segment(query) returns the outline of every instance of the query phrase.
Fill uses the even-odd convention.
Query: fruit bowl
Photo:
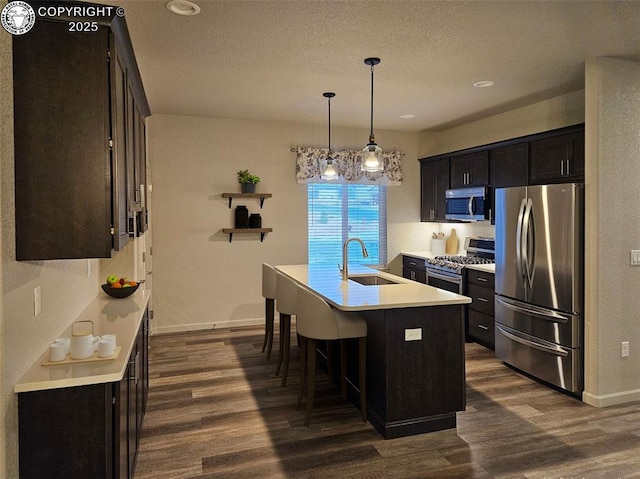
[[[125,298],[133,294],[139,287],[140,283],[135,286],[126,287],[118,288],[114,288],[110,285],[105,283],[101,285],[104,292],[108,295],[114,298]]]

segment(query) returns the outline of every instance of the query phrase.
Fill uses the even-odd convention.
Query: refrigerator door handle
[[[526,201],[526,208],[525,208],[523,221],[522,244],[523,267],[525,272],[524,276],[528,287],[532,289],[535,272],[534,264],[535,260],[535,234],[533,210],[533,202],[529,197]]]
[[[497,296],[495,298],[496,302],[505,307],[514,311],[537,317],[538,318],[553,322],[562,323],[567,323],[571,318],[551,310],[543,309],[539,309],[534,306],[529,305],[517,304],[507,301]]]
[[[505,330],[498,324],[496,324],[496,328],[499,333],[510,339],[523,345],[537,349],[558,356],[564,357],[568,356],[568,352],[564,349],[558,346],[550,346],[529,340],[516,335]]]
[[[524,279],[523,256],[522,255],[523,248],[522,247],[523,239],[522,232],[524,216],[524,212],[526,207],[526,198],[523,198],[521,202],[516,225],[516,245],[515,249],[516,255],[516,264],[520,280],[523,281]]]

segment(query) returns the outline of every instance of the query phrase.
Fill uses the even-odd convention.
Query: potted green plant
[[[256,184],[260,182],[260,178],[257,176],[249,173],[249,171],[245,169],[246,170],[239,170],[237,173],[237,179],[241,186],[241,193],[255,193]]]

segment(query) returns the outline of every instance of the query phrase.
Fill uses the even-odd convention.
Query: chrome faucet
[[[342,254],[343,268],[341,269],[339,268],[342,275],[342,280],[347,282],[348,278],[348,244],[352,241],[357,241],[361,244],[363,257],[368,257],[368,253],[366,247],[364,243],[360,238],[354,237],[355,238],[350,238],[344,242],[343,247],[343,256]]]

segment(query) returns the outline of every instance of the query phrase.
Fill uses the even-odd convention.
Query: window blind
[[[387,260],[386,227],[387,223],[386,212],[386,187],[374,185],[348,184],[311,183],[308,187],[308,264],[329,264],[334,265],[342,262],[342,245],[348,238],[357,237],[363,240],[369,254],[368,258],[363,258],[360,245],[356,242],[349,243],[349,262],[356,264],[385,265]]]

